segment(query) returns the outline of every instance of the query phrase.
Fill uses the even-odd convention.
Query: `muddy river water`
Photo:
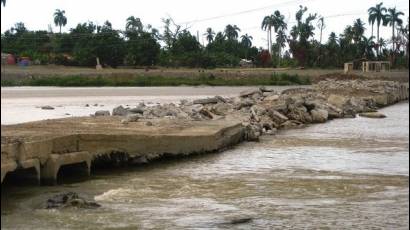
[[[148,165],[131,168],[93,172],[89,180],[65,183],[55,187],[19,186],[2,186],[1,197],[1,229],[285,229],[409,229],[409,103],[405,102],[380,110],[389,117],[381,120],[362,118],[338,120],[297,130],[284,131],[275,136],[264,136],[259,143],[243,143],[225,152],[177,159],[161,160]],[[103,206],[99,209],[85,210],[78,209],[46,210],[42,208],[48,198],[57,193],[74,191],[90,199],[94,199]],[[226,224],[231,219],[251,216],[252,222],[235,225]]]

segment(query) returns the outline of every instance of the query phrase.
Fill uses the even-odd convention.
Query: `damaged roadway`
[[[178,104],[169,104],[150,106],[141,104],[134,108],[119,106],[112,111],[98,111],[94,116],[40,121],[1,127],[1,170],[2,182],[7,174],[20,169],[34,168],[40,182],[55,184],[60,168],[67,165],[81,165],[84,172],[89,176],[91,166],[101,160],[118,160],[134,163],[144,163],[163,156],[187,155],[220,151],[243,141],[257,141],[260,135],[274,135],[278,130],[302,127],[309,124],[320,123],[339,118],[353,118],[362,113],[368,115],[383,107],[408,99],[409,93],[409,83],[373,80],[350,80],[344,81],[324,80],[310,88],[289,89],[280,93],[263,87],[242,93],[237,97],[229,98],[215,97],[192,101],[183,100]]]

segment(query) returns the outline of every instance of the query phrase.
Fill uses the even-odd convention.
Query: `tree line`
[[[371,28],[371,37],[365,37],[366,23],[360,18],[353,21],[351,25],[347,25],[342,34],[330,33],[326,43],[323,43],[323,31],[326,27],[325,17],[309,12],[307,7],[300,6],[295,14],[296,24],[289,29],[284,16],[277,10],[262,18],[261,29],[267,32],[267,45],[268,49],[258,48],[253,45],[253,37],[247,33],[241,35],[241,29],[236,25],[227,25],[223,31],[215,32],[212,28],[208,28],[205,34],[207,45],[201,45],[198,37],[193,35],[189,30],[174,22],[172,18],[162,18],[163,26],[162,32],[150,25],[144,25],[140,18],[133,16],[127,18],[124,30],[117,30],[113,28],[111,23],[107,21],[102,25],[97,25],[92,22],[79,23],[75,28],[70,28],[68,33],[62,33],[61,28],[67,25],[67,19],[64,10],[57,9],[54,13],[54,24],[59,27],[59,33],[48,31],[34,31],[27,29],[23,23],[17,23],[1,35],[1,46],[2,52],[14,54],[18,56],[26,56],[43,64],[54,64],[76,66],[95,66],[97,57],[104,66],[116,67],[122,65],[146,67],[154,66],[210,68],[221,67],[234,67],[239,65],[241,59],[252,60],[257,67],[282,67],[295,66],[329,68],[342,67],[345,62],[361,59],[374,60],[390,60],[395,67],[408,67],[409,40],[408,36],[409,20],[405,26],[402,18],[404,14],[395,8],[386,8],[380,3],[368,9],[368,23]],[[379,36],[381,26],[392,27],[392,38],[385,39]],[[319,40],[314,39],[315,33],[319,33]],[[376,38],[374,34],[374,27],[376,27]],[[2,0],[3,7],[7,1]]]

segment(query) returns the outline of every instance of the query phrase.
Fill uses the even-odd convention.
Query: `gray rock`
[[[55,108],[51,106],[47,106],[49,105],[45,106],[42,106],[41,109],[44,110],[54,110]]]
[[[204,108],[200,111],[200,115],[201,114],[206,117],[210,119],[213,119],[214,117],[214,116],[211,112]]]
[[[215,96],[215,97],[218,101],[223,103],[227,103],[227,100],[221,96]]]
[[[250,141],[259,141],[259,137],[261,136],[262,128],[256,125],[254,125],[250,124],[245,127],[245,140]]]
[[[287,117],[281,113],[275,110],[270,110],[269,112],[269,116],[270,116],[272,120],[278,124],[281,124],[289,120],[288,117]]]
[[[250,107],[256,104],[256,102],[254,100],[247,98],[243,99],[239,102],[239,103],[235,105],[235,108],[239,110],[240,109],[244,108],[245,107]]]
[[[328,111],[323,109],[315,109],[310,112],[312,117],[313,122],[318,123],[323,123],[327,121],[328,119]]]
[[[263,93],[259,90],[246,90],[248,91],[244,91],[240,93],[240,97],[246,97],[251,96],[255,94],[257,94],[261,95]]]
[[[186,105],[190,102],[189,101],[185,99],[181,99],[183,100],[180,100],[180,105]]]
[[[349,100],[349,98],[344,96],[336,95],[333,94],[328,97],[328,102],[333,105],[339,108],[343,109],[348,102]]]
[[[274,92],[274,89],[269,89],[265,87],[267,86],[263,86],[259,88],[260,91],[264,93],[265,92],[270,92],[268,93]]]
[[[280,96],[278,95],[270,95],[272,96],[268,96],[264,98],[264,101],[269,101],[270,102],[279,100]]]
[[[69,193],[60,194],[53,197],[47,200],[46,207],[46,209],[56,209],[72,207],[88,209],[93,209],[101,207],[101,205],[97,204],[98,203],[92,201],[88,201],[85,199],[81,197],[76,193],[72,192],[67,192]]]
[[[114,107],[112,114],[114,116],[125,116],[129,114],[129,110],[123,107],[124,106],[119,106],[115,108]]]
[[[376,118],[380,119],[388,117],[387,116],[381,113],[377,112],[368,112],[364,113],[359,113],[359,116],[369,118]]]
[[[200,104],[195,104],[197,105],[186,106],[182,107],[182,111],[183,111],[190,115],[192,114],[199,113],[204,107],[204,106]]]
[[[98,110],[100,111],[96,111],[94,115],[97,116],[110,116],[110,111],[104,110]]]
[[[286,101],[283,99],[280,100],[272,101],[270,105],[270,108],[274,110],[278,111],[282,113],[287,113],[288,109],[288,105]]]
[[[124,119],[128,122],[138,122],[141,117],[141,115],[139,114],[133,114],[131,115],[126,115],[128,116]]]
[[[225,115],[231,111],[232,111],[233,107],[231,104],[223,103],[218,103],[212,107],[211,112],[217,115],[221,116]]]
[[[280,126],[282,129],[286,129],[299,128],[303,126],[303,123],[302,123],[298,121],[290,120],[288,121],[287,121],[281,124]]]
[[[198,99],[193,101],[193,104],[202,104],[200,105],[214,104],[218,103],[219,99],[215,97],[211,98],[201,99]]]
[[[144,112],[145,106],[138,106],[135,108],[134,108],[127,110],[131,113],[143,114]]]

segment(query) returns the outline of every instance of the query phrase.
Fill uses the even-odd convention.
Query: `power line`
[[[281,5],[290,4],[298,2],[312,1],[316,1],[314,0],[293,0],[291,1],[290,1],[279,3],[274,4],[258,8],[237,12],[216,16],[205,18],[201,19],[193,20],[182,22],[179,24],[188,24],[201,22],[219,19],[228,17],[235,16],[239,15],[246,14],[258,11],[265,10],[269,8],[276,7]]]
[[[366,14],[367,16],[367,13],[359,12],[355,13],[352,13],[338,14],[331,15],[325,16],[322,17],[326,19],[333,18],[349,16],[365,15]],[[241,30],[249,30],[260,29],[260,27],[256,26],[252,26],[254,27],[248,27]],[[292,21],[287,23],[289,25],[295,24],[298,22],[296,21]],[[410,8],[405,8],[407,9],[403,9],[403,10],[407,10]]]
[[[113,32],[109,32],[87,33],[80,33],[64,34],[69,36],[69,38],[79,39],[82,38],[89,38],[91,35],[94,39],[96,37],[100,37],[117,33],[118,34],[124,34],[125,32],[126,31],[116,30],[111,31]],[[279,5],[284,4],[289,4],[292,2],[298,2],[293,0],[294,1],[283,2],[281,3],[268,6],[250,10],[235,13],[224,15],[214,17],[200,20],[193,20],[197,22],[202,21],[212,20],[217,18],[227,17],[235,15],[243,14],[251,12],[256,11],[270,7]],[[358,13],[354,13],[337,14],[324,16],[324,18],[334,18],[348,16],[359,15],[363,15],[368,13],[361,13],[363,12]],[[35,38],[19,38],[19,40],[45,40],[48,38],[44,37],[39,37]],[[260,29],[260,27],[258,26],[255,26],[251,27],[243,28],[242,31]],[[289,25],[298,23],[295,21],[292,21],[287,23]],[[60,35],[57,33],[52,33],[54,34],[46,33],[48,34],[44,36],[56,35]],[[164,26],[160,26],[162,27],[157,27],[160,28],[164,28]],[[315,1],[313,0],[305,0],[308,1]],[[404,9],[402,10],[408,10],[408,8]],[[142,39],[145,40],[151,40],[149,39]],[[146,31],[144,32],[151,33],[147,31]],[[119,38],[125,38],[123,37],[119,36],[121,37]],[[184,23],[188,23],[190,22],[186,22]],[[2,36],[4,35],[3,33]]]

